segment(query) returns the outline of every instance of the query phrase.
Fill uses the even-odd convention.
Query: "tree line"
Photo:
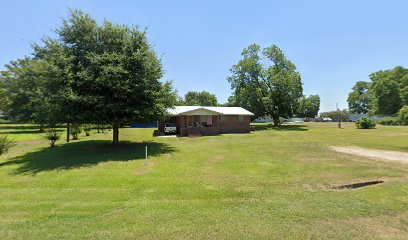
[[[408,69],[400,66],[398,66],[393,69],[375,72],[369,75],[370,81],[360,81],[356,82],[348,96],[348,104],[350,112],[357,113],[375,115],[382,115],[389,116],[396,115],[401,109],[408,108]]]

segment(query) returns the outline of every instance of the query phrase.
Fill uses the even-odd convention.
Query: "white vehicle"
[[[166,123],[164,128],[164,132],[165,134],[170,133],[175,133],[177,132],[177,128],[175,124],[173,123]]]

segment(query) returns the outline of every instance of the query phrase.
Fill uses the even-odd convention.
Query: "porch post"
[[[218,124],[217,123],[218,127],[219,134],[221,134],[220,123],[221,119],[221,115],[218,115],[218,122],[217,120]]]

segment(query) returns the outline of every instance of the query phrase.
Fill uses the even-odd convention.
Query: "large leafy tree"
[[[45,84],[48,79],[48,74],[49,70],[46,63],[44,61],[36,60],[26,57],[26,58],[13,61],[5,65],[6,70],[1,72],[1,77],[3,81],[4,101],[2,108],[6,111],[8,115],[16,121],[21,122],[32,122],[41,124],[41,129],[44,124],[49,122],[50,115],[46,93]]]
[[[349,93],[348,102],[350,111],[354,113],[364,113],[386,115],[393,115],[397,113],[402,106],[408,104],[408,69],[400,66],[398,66],[393,69],[380,71],[370,74],[369,79],[370,77],[371,82],[357,82],[353,87],[352,92]]]
[[[368,113],[372,104],[372,94],[371,85],[373,85],[369,82],[359,81],[353,86],[352,91],[352,92],[349,93],[347,101],[348,102],[349,110],[350,112],[355,113],[364,114]]]
[[[210,93],[206,91],[196,92],[198,91],[190,91],[186,93],[184,97],[184,103],[185,105],[196,106],[214,106],[218,105],[218,101],[215,95]]]
[[[405,89],[408,85],[408,69],[399,66],[391,70],[379,71],[374,73],[370,75],[370,79],[371,79],[373,83],[372,89],[374,98],[373,100],[374,106],[372,112],[383,115],[391,115],[396,114],[403,104],[405,100]]]
[[[274,121],[274,125],[280,125],[279,117],[287,117],[291,116],[296,112],[298,101],[303,95],[303,91],[301,77],[294,64],[286,58],[281,49],[275,45],[265,48],[261,51],[260,45],[252,44],[243,50],[242,55],[243,58],[235,65],[230,70],[232,75],[228,77],[233,92],[235,104],[244,107],[253,112],[258,116],[270,115]]]
[[[6,85],[6,81],[5,77],[1,74],[0,75],[0,113],[2,113],[6,111],[9,103],[9,96],[8,91]]]
[[[146,122],[163,117],[166,108],[172,105],[171,101],[176,97],[172,90],[171,83],[162,84],[159,80],[163,75],[162,64],[149,42],[144,31],[140,31],[137,27],[131,27],[114,24],[106,20],[100,25],[86,13],[77,10],[72,12],[68,19],[64,20],[62,25],[57,31],[57,38],[44,40],[43,44],[35,46],[37,58],[45,59],[55,70],[55,79],[47,84],[47,89],[52,93],[50,97],[55,105],[60,110],[63,121],[75,123],[88,123],[109,124],[113,126],[113,144],[119,144],[119,127],[136,121]]]
[[[320,107],[320,99],[319,95],[309,95],[308,97],[304,96],[299,100],[299,104],[297,116],[304,118],[306,117],[311,118],[315,118],[318,114]]]

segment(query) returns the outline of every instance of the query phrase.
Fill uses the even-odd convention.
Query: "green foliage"
[[[391,115],[397,113],[401,106],[401,100],[399,92],[399,87],[396,81],[384,78],[376,80],[373,86],[373,90],[376,97],[375,99],[376,107],[376,113],[386,115]]]
[[[8,104],[9,106],[9,97],[8,91],[6,87],[6,80],[2,73],[0,71],[0,112],[5,112],[7,109]]]
[[[76,124],[71,124],[70,134],[71,134],[73,140],[77,140],[79,136],[79,135],[82,131],[82,128],[80,124],[74,123]]]
[[[279,121],[279,117],[285,117],[295,115],[297,102],[303,95],[301,77],[294,64],[286,58],[281,49],[275,45],[265,48],[261,51],[260,45],[252,44],[243,50],[242,55],[243,58],[235,65],[230,70],[232,75],[227,78],[233,91],[233,104],[239,106],[243,107],[251,111],[257,116],[264,116],[268,115],[272,117],[274,121],[274,125],[280,125]]]
[[[210,93],[206,91],[197,92],[195,91],[190,91],[186,93],[184,97],[184,105],[195,106],[216,106],[218,105],[218,101],[215,95]]]
[[[0,156],[8,152],[11,147],[15,146],[15,142],[9,139],[7,135],[0,135]]]
[[[319,95],[310,95],[309,97],[303,96],[299,101],[298,105],[297,116],[301,118],[315,118],[318,114],[320,107],[320,99]]]
[[[400,109],[398,113],[398,115],[399,121],[401,125],[408,125],[408,105],[406,105]]]
[[[3,90],[7,97],[0,97],[5,101],[2,105],[1,108],[5,110],[11,118],[18,122],[33,122],[43,125],[49,122],[50,112],[47,95],[45,88],[46,81],[50,78],[49,74],[50,70],[46,62],[26,57],[26,58],[17,60],[5,65],[6,69],[7,70],[1,71],[1,75]]]
[[[320,115],[321,118],[330,118],[335,122],[337,122],[339,119],[339,115],[340,115],[341,121],[344,122],[348,122],[349,120],[349,114],[347,110],[345,109],[342,110],[341,109],[339,114],[339,111],[321,112]]]
[[[57,129],[53,128],[49,129],[48,129],[46,133],[45,138],[50,141],[50,147],[54,147],[56,142],[60,139],[61,135],[61,134]]]
[[[353,85],[352,92],[349,93],[347,101],[348,102],[349,110],[352,113],[365,114],[370,110],[370,105],[372,102],[372,94],[371,87],[372,83],[362,81],[358,81],[354,86]]]
[[[93,128],[91,124],[85,124],[82,126],[84,131],[86,135],[86,136],[90,136],[90,133],[92,129]]]
[[[54,77],[46,85],[55,108],[59,110],[59,116],[58,121],[84,123],[109,124],[113,126],[113,139],[115,144],[119,143],[118,132],[119,127],[134,122],[148,122],[163,117],[166,113],[166,108],[174,104],[175,94],[170,82],[162,84],[159,80],[163,75],[161,60],[157,56],[147,39],[145,31],[141,31],[136,27],[114,24],[106,20],[100,25],[89,15],[81,11],[71,11],[71,16],[64,20],[62,26],[56,31],[58,36],[54,39],[49,38],[44,40],[43,44],[35,46],[35,58],[43,59],[52,66]]]
[[[347,99],[351,113],[368,113],[371,115],[379,114],[380,115],[395,115],[401,107],[408,104],[408,69],[398,66],[391,70],[379,71],[369,75],[371,82],[357,82],[354,86]]]
[[[2,119],[0,119],[0,124],[6,124],[10,123],[10,120]]]
[[[408,84],[403,88],[402,88],[400,92],[401,96],[402,104],[404,105],[408,105]],[[408,79],[408,74],[407,77]]]
[[[357,128],[362,129],[371,129],[375,127],[376,125],[375,121],[369,118],[363,117],[365,118],[358,119],[355,123],[357,127]]]
[[[376,121],[378,124],[383,125],[391,126],[392,125],[400,125],[400,121],[399,118],[395,117],[385,117],[383,118],[382,118]]]

